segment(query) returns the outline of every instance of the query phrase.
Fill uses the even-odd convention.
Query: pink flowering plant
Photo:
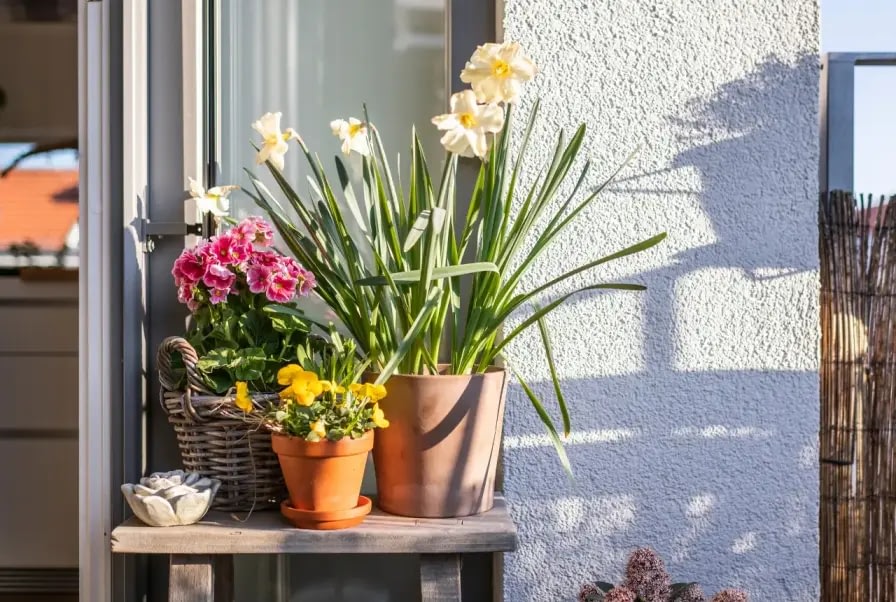
[[[248,217],[216,236],[184,251],[173,264],[172,273],[180,301],[189,307],[191,318],[188,339],[200,356],[197,366],[210,390],[224,394],[238,381],[247,382],[255,391],[272,391],[277,389],[277,370],[285,364],[295,361],[300,348],[304,349],[310,337],[311,324],[294,302],[310,294],[316,283],[314,275],[292,258],[273,250],[273,232],[271,226],[261,217]]]

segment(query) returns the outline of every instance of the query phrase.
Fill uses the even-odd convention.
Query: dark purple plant
[[[697,583],[680,583],[672,584],[662,559],[651,548],[639,548],[630,555],[626,569],[626,577],[623,584],[615,586],[613,584],[599,581],[592,585],[583,586],[579,594],[578,602],[707,602],[704,592]],[[716,594],[709,602],[749,602],[747,594],[742,590],[726,589]]]
[[[578,596],[578,602],[602,602],[604,599],[602,591],[590,583],[582,586]]]
[[[673,598],[674,602],[706,602],[706,599],[702,589],[698,584],[692,583],[681,589],[675,597]]]
[[[726,589],[719,592],[712,598],[711,602],[748,602],[748,598],[746,593],[740,590],[732,589]]]
[[[604,599],[604,602],[636,602],[637,598],[636,593],[630,589],[624,586],[617,586],[607,594]]]
[[[663,560],[651,548],[639,548],[633,552],[629,558],[626,569],[626,578],[625,585],[645,602],[668,602],[671,591],[671,580],[665,568]]]

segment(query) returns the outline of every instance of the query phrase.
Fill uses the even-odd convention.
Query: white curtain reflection
[[[339,152],[338,140],[332,136],[328,123],[335,118],[363,117],[363,103],[367,105],[370,117],[381,133],[390,159],[400,154],[405,165],[409,156],[411,126],[416,124],[428,158],[436,165],[442,154],[437,132],[430,122],[431,116],[445,111],[445,0],[266,0],[262,2],[220,0],[220,131],[219,182],[246,184],[242,168],[255,166],[250,123],[266,111],[283,112],[283,126],[296,128],[310,148],[318,152],[327,167],[333,164],[329,157]],[[300,192],[304,192],[304,158],[294,151],[286,156],[286,173]],[[255,212],[250,200],[237,197],[236,212]]]

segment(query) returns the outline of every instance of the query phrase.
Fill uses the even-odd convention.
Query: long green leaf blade
[[[573,474],[570,462],[565,449],[555,427],[551,418],[544,408],[543,405],[527,383],[522,379],[518,373],[514,369],[513,374],[519,382],[522,388],[548,432],[549,437],[555,449],[559,459],[563,467],[569,476],[573,479]]]
[[[391,358],[389,359],[376,380],[376,384],[383,384],[392,374],[400,362],[410,349],[431,317],[432,311],[438,303],[439,297],[439,290],[436,288],[432,288],[428,296],[426,302],[402,340],[397,347]]]
[[[544,318],[540,317],[537,322],[548,364],[551,377],[552,383],[560,410],[562,415],[564,436],[568,437],[571,430],[571,422],[567,404],[561,388],[554,359],[551,341]]]
[[[493,272],[497,273],[498,269],[494,263],[488,262],[477,262],[471,263],[438,267],[433,269],[431,275],[431,280],[461,276],[482,272]],[[390,274],[392,280],[397,283],[408,283],[420,281],[421,270],[409,270],[411,271],[399,272]],[[373,276],[362,278],[355,283],[364,286],[374,286],[387,284],[387,279],[383,276]]]

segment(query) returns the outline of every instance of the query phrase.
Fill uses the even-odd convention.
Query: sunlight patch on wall
[[[673,436],[677,438],[731,439],[742,438],[765,439],[769,438],[775,435],[775,430],[763,429],[751,426],[740,426],[710,425],[702,428],[690,427],[686,427],[678,428],[672,431]]]
[[[722,370],[816,371],[818,365],[816,340],[805,333],[816,330],[813,297],[818,277],[816,270],[784,273],[766,268],[747,269],[727,268],[704,268],[682,276],[675,284],[674,307],[676,348],[675,369],[687,372]]]
[[[546,321],[552,344],[553,355],[560,377],[565,380],[627,375],[641,373],[645,370],[643,314],[645,310],[645,293],[626,291],[603,291],[593,294],[583,294],[571,298],[552,312]],[[509,365],[519,367],[525,366],[525,377],[528,382],[550,382],[550,374],[537,326],[532,326],[511,343],[507,357]],[[505,329],[512,329],[531,315],[532,307],[528,306],[507,321]],[[602,277],[591,276],[573,285],[577,287],[609,280]]]
[[[569,438],[564,441],[564,445],[574,445],[618,442],[633,439],[639,436],[639,432],[632,429],[603,429],[588,431],[575,431],[570,434]],[[528,434],[524,435],[508,436],[504,439],[504,449],[528,449],[553,446],[551,440],[547,434]]]
[[[715,495],[711,494],[702,494],[693,497],[689,500],[686,513],[689,518],[701,518],[710,514],[716,504],[717,500]]]
[[[744,534],[736,539],[730,550],[736,554],[743,554],[753,550],[757,547],[757,537],[755,533],[751,531]]]

